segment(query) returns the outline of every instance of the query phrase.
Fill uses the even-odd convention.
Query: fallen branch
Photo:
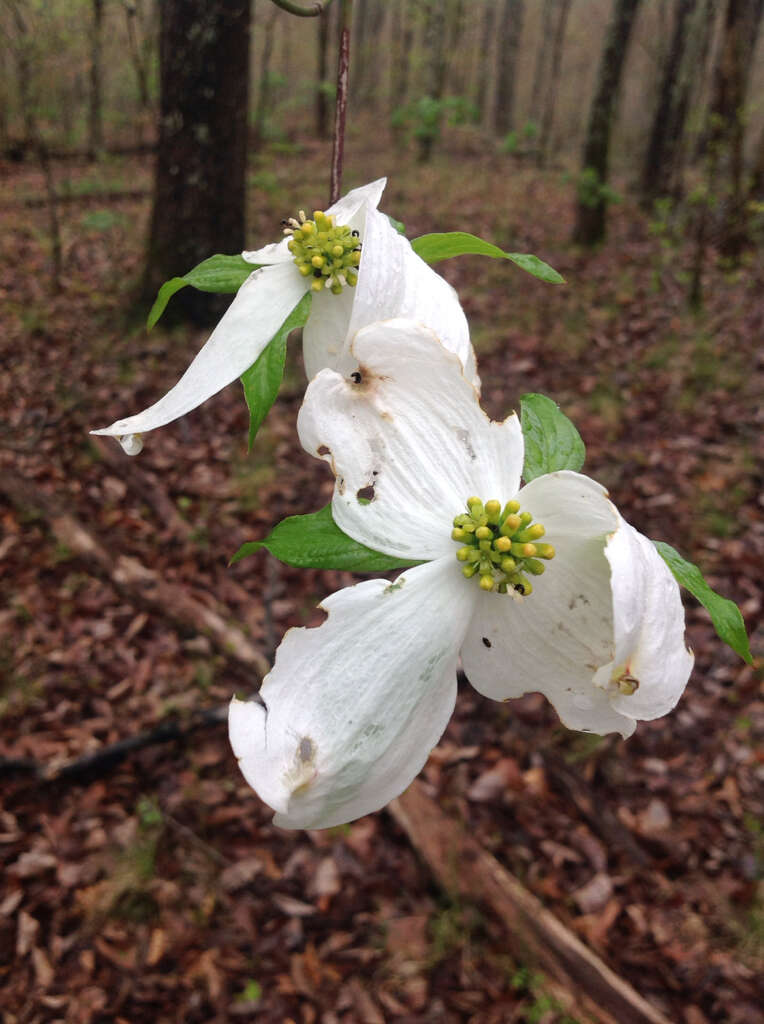
[[[0,478],[0,493],[4,494],[20,509],[35,509],[43,514],[57,540],[77,556],[84,560],[95,574],[106,579],[132,602],[144,607],[185,630],[205,635],[218,650],[230,659],[262,677],[271,669],[267,659],[251,642],[240,627],[228,621],[229,611],[210,595],[206,595],[204,603],[192,595],[186,587],[167,582],[156,572],[130,556],[110,554],[82,524],[71,515],[60,511],[66,502],[44,496],[27,482],[6,470]]]
[[[146,471],[133,459],[126,457],[119,446],[115,444],[112,438],[105,439],[97,436],[90,436],[90,442],[97,449],[100,456],[127,485],[129,490],[136,494],[153,509],[160,521],[174,534],[182,540],[188,539],[193,531],[191,525],[180,515],[175,504],[161,485],[155,474]]]
[[[57,763],[43,764],[28,758],[0,758],[0,776],[30,776],[39,783],[48,784],[61,781],[76,782],[100,776],[114,769],[130,755],[149,746],[185,739],[198,730],[227,721],[228,705],[223,705],[192,714],[188,719],[168,719],[152,729],[143,731],[82,757]]]
[[[403,795],[391,803],[389,811],[445,890],[486,906],[506,928],[508,950],[524,965],[537,966],[548,976],[552,993],[567,1012],[586,1016],[600,1024],[671,1024],[668,1020],[594,954],[460,825],[443,813],[428,795],[420,782],[415,781]]]

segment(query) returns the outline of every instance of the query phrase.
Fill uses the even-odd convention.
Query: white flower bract
[[[358,231],[363,246],[356,288],[345,287],[338,296],[326,289],[314,295],[308,320],[303,330],[303,349],[306,372],[309,379],[325,366],[347,373],[354,365],[348,342],[360,328],[378,320],[396,316],[411,316],[436,331],[447,347],[456,354],[470,379],[477,381],[475,360],[466,320],[454,289],[415,254],[410,244],[377,209],[387,179],[383,178],[348,193],[326,211],[339,224]],[[242,253],[245,260],[260,265],[243,284],[223,317],[177,384],[151,407],[91,433],[122,438],[145,434],[189,412],[243,374],[255,361],[310,287],[312,278],[301,276],[285,238],[259,250]],[[123,446],[129,455],[141,450],[137,440]]]
[[[591,732],[632,734],[637,720],[660,717],[677,704],[694,662],[684,643],[684,614],[677,584],[652,544],[623,520],[600,484],[578,473],[561,471],[537,478],[520,489],[524,442],[516,414],[497,424],[486,417],[458,359],[427,328],[401,319],[371,325],[357,333],[351,347],[358,369],[351,377],[324,368],[308,387],[297,425],[303,447],[330,463],[336,478],[332,509],[336,523],[352,538],[380,552],[426,563],[404,571],[393,583],[375,579],[339,591],[321,604],[329,618],[317,629],[290,629],[261,688],[259,702],[232,700],[229,718],[231,744],[247,782],[276,810],[275,823],[287,827],[329,827],[378,809],[402,791],[418,773],[446,725],[455,702],[455,671],[459,655],[472,686],[497,701],[541,690],[568,727]],[[557,552],[545,573],[534,578],[532,594],[485,592],[464,576],[451,535],[452,522],[471,494],[504,502],[515,498],[544,527]]]

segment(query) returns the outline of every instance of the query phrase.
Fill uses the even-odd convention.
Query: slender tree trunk
[[[544,100],[537,150],[537,160],[538,166],[543,166],[552,151],[552,133],[556,98],[558,93],[561,74],[562,60],[566,28],[571,6],[572,0],[557,0],[557,16],[554,27],[550,61],[550,70]]]
[[[448,53],[456,56],[461,53],[462,41],[464,34],[465,10],[464,0],[450,0],[446,8],[446,47]],[[464,94],[465,82],[464,66],[462,62],[453,58],[450,63],[450,92],[455,95],[460,96]]]
[[[751,169],[750,182],[748,192],[749,198],[760,202],[764,201],[764,126],[760,131],[757,145],[754,154],[754,159]]]
[[[667,194],[677,197],[682,193],[682,171],[686,151],[685,130],[692,96],[698,82],[703,78],[712,39],[716,12],[713,0],[699,0],[692,15],[688,29],[688,40],[683,61],[675,91],[665,137],[662,162],[665,174],[665,189]]]
[[[215,252],[236,252],[244,248],[250,20],[250,0],[222,0],[214,5],[205,0],[163,0],[161,7],[160,40],[160,128],[156,168],[154,202],[144,282],[145,297],[153,298],[158,287],[168,278],[184,272]],[[181,300],[176,307],[183,317],[203,324],[218,316],[220,305],[192,289],[186,289],[176,297]]]
[[[613,17],[608,30],[600,62],[597,85],[591,108],[583,158],[582,174],[579,187],[574,242],[589,246],[599,243],[605,235],[607,201],[604,189],[608,179],[609,148],[620,85],[631,33],[639,0],[616,0]]]
[[[414,40],[414,21],[408,0],[397,0],[393,9],[393,17],[391,29],[391,47],[389,109],[394,144],[399,149],[403,147],[406,134],[404,120],[404,108],[408,97],[410,61]]]
[[[260,64],[260,70],[255,107],[253,130],[253,147],[256,151],[261,147],[264,139],[266,121],[270,99],[270,70],[274,47],[274,40],[277,21],[278,9],[273,6],[266,17],[263,30],[263,48]]]
[[[126,0],[125,8],[128,42],[128,48],[135,75],[138,91],[140,111],[144,114],[149,108],[150,104],[148,84],[148,70],[144,58],[144,50],[139,42],[136,23],[137,9],[133,0]]]
[[[441,101],[444,90],[448,66],[446,49],[445,24],[445,8],[440,0],[427,0],[424,40],[424,48],[427,55],[426,80],[426,96],[437,103]],[[418,157],[420,162],[427,162],[431,157],[433,146],[440,133],[441,113],[438,112],[436,120],[428,126],[428,130],[421,133],[418,138],[419,150]]]
[[[365,58],[367,66],[363,79],[363,88],[359,91],[358,102],[366,109],[375,111],[379,108],[380,100],[380,85],[382,62],[378,56],[379,47],[383,45],[382,41],[385,29],[385,21],[389,5],[389,0],[366,0],[370,5],[368,20],[367,42]]]
[[[10,3],[17,42],[16,52],[20,99],[27,143],[31,147],[43,175],[46,193],[51,255],[51,292],[56,295],[61,289],[61,276],[63,263],[60,224],[58,213],[58,200],[47,145],[39,129],[32,97],[33,89],[32,78],[33,56],[33,36],[25,19],[20,3]]]
[[[350,76],[351,90],[353,95],[360,96],[364,90],[368,70],[367,49],[367,43],[369,20],[369,0],[354,0],[353,27],[352,43],[354,55]]]
[[[671,121],[671,114],[675,99],[685,42],[687,38],[687,21],[696,0],[678,0],[671,43],[665,58],[660,88],[642,169],[640,189],[643,204],[649,207],[658,196],[666,194],[668,183],[668,167],[666,163],[666,149],[669,144],[668,132]]]
[[[488,0],[484,3],[480,39],[480,51],[478,59],[478,73],[475,100],[479,118],[481,124],[485,124],[487,120],[488,91],[490,67],[489,57],[491,53],[494,34],[496,6],[494,0]]]
[[[88,129],[88,155],[91,160],[96,160],[102,155],[104,147],[103,121],[102,84],[103,79],[102,58],[103,16],[104,11],[103,0],[92,0],[91,51],[91,57],[89,73],[90,87]]]
[[[496,136],[504,136],[514,128],[515,86],[518,53],[524,14],[524,0],[504,0],[501,18],[496,75],[496,87],[494,113],[494,128]]]
[[[8,145],[9,133],[9,99],[8,84],[9,78],[7,64],[7,52],[5,48],[0,48],[0,153],[5,153]]]
[[[536,51],[535,63],[529,111],[530,120],[538,125],[540,118],[542,94],[544,82],[548,77],[548,71],[551,54],[553,33],[553,20],[555,4],[555,0],[544,0],[542,10],[540,36]]]
[[[747,212],[746,208],[747,194],[743,178],[743,154],[746,92],[764,0],[728,0],[721,44],[715,70],[708,116],[707,141],[708,188],[719,203],[720,252],[736,262],[748,240]]]
[[[32,45],[30,33],[19,3],[12,3],[11,7],[17,44],[14,56],[16,65],[16,78],[24,132],[22,150],[29,148],[34,149],[37,137],[37,129],[35,113],[35,101],[32,72]]]
[[[330,133],[329,117],[330,111],[329,93],[328,89],[330,85],[329,72],[329,50],[330,26],[333,4],[316,19],[318,23],[317,40],[317,85],[315,107],[315,114],[316,136],[321,139],[328,138]]]

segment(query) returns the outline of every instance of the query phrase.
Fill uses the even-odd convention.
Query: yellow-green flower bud
[[[506,517],[500,529],[500,533],[504,536],[511,537],[521,527],[521,518],[516,514],[512,513]]]
[[[535,558],[527,558],[524,563],[524,569],[534,575],[539,575],[543,574],[546,568],[544,563]]]
[[[536,545],[537,550],[536,553],[537,557],[545,559],[551,559],[555,557],[556,552],[554,546],[550,544],[545,543]]]
[[[489,523],[494,524],[498,523],[501,512],[501,505],[499,501],[493,499],[486,502],[484,508]]]

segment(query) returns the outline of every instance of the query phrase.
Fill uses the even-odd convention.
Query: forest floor
[[[249,655],[179,624],[170,601],[149,606],[134,580],[160,578],[203,608],[221,610],[267,658],[287,627],[318,622],[317,601],[353,579],[347,573],[291,570],[261,554],[228,568],[230,555],[285,515],[317,509],[332,493],[328,470],[299,449],[294,424],[303,384],[295,345],[281,397],[247,456],[245,404],[233,385],[190,415],[151,436],[135,461],[89,437],[87,430],[149,405],[174,382],[204,339],[200,331],[138,327],[131,302],[149,213],[150,161],[123,158],[54,168],[60,188],[74,197],[61,205],[65,264],[60,294],[50,297],[47,225],[42,178],[31,166],[2,167],[0,542],[0,755],[54,766],[154,726],[218,706],[258,685]],[[539,976],[507,956],[503,921],[443,893],[387,811],[326,832],[285,832],[270,825],[271,814],[240,777],[222,722],[195,732],[189,740],[148,747],[95,777],[44,782],[19,773],[4,779],[0,815],[0,950],[0,1017],[4,1023],[64,1021],[452,1022],[567,1023]],[[624,515],[646,535],[668,541],[701,566],[712,586],[739,602],[752,631],[760,614],[762,531],[756,470],[761,434],[762,265],[754,260],[733,273],[708,260],[703,314],[689,314],[685,300],[690,244],[649,222],[629,201],[612,208],[608,243],[592,255],[571,248],[572,187],[556,173],[541,174],[475,147],[437,156],[427,168],[381,150],[382,140],[350,140],[346,187],[390,173],[382,208],[404,222],[409,237],[432,230],[469,230],[514,251],[533,251],[564,273],[567,286],[543,285],[510,265],[470,256],[440,266],[460,293],[479,353],[484,405],[492,416],[504,416],[527,390],[550,394],[576,423],[588,448],[586,471],[605,484]],[[538,694],[498,705],[462,687],[453,719],[422,773],[428,792],[618,973],[677,1024],[749,1024],[760,1019],[764,848],[761,743],[764,713],[757,675],[716,638],[706,613],[689,599],[686,618],[696,666],[678,710],[623,740],[570,733]],[[249,238],[253,247],[277,236],[280,218],[323,202],[327,146],[289,145],[253,160]],[[562,764],[596,798],[585,816],[548,766]],[[73,519],[103,546],[96,558],[64,539]],[[302,192],[306,166],[316,167],[316,185]]]

